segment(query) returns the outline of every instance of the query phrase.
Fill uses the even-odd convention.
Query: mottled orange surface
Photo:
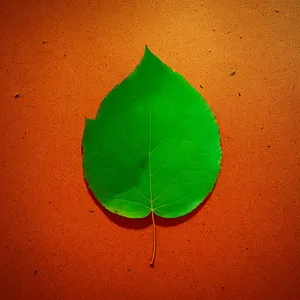
[[[300,299],[300,104],[300,29],[300,5],[298,0],[256,1],[202,1],[86,0],[66,1],[2,0],[0,6],[0,138],[0,174],[1,178],[0,203],[0,299],[173,299]],[[205,204],[188,216],[175,220],[157,220],[157,256],[155,269],[149,267],[152,250],[152,229],[150,219],[134,221],[118,217],[104,211],[90,195],[83,177],[81,146],[85,117],[94,118],[102,98],[132,71],[142,58],[145,44],[168,65],[181,74],[201,92],[215,113],[220,127],[223,151],[222,171],[214,191]],[[229,76],[234,68],[236,75]]]

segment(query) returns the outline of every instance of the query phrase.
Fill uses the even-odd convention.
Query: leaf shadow
[[[100,208],[106,217],[116,224],[124,228],[131,229],[137,229],[135,230],[143,229],[151,225],[152,225],[152,221],[151,214],[144,218],[133,219],[124,217],[113,213],[106,209],[97,199],[89,188],[86,179],[84,179],[89,193],[91,197],[94,201],[96,205]],[[155,215],[155,221],[156,225],[163,227],[167,227],[176,226],[185,222],[189,220],[195,216],[202,208],[206,203],[211,196],[213,190],[205,199],[202,203],[197,206],[194,210],[187,214],[183,216],[175,218],[163,218]]]
[[[124,217],[113,213],[106,209],[97,199],[93,193],[88,187],[88,184],[85,178],[84,180],[87,186],[88,191],[91,197],[95,203],[108,219],[109,219],[116,224],[122,227],[130,229],[142,229],[147,227],[152,224],[152,221],[150,215],[144,218],[140,219],[133,219]]]
[[[113,213],[106,209],[97,199],[91,190],[89,189],[88,184],[83,173],[83,177],[88,191],[91,197],[95,203],[102,211],[106,217],[119,226],[129,229],[137,229],[135,230],[143,229],[151,225],[152,225],[152,221],[151,214],[144,218],[134,219],[124,217]],[[183,216],[175,218],[163,218],[155,215],[155,221],[156,225],[163,227],[167,227],[176,226],[185,222],[189,220],[195,216],[204,206],[211,196],[214,190],[215,185],[212,191],[211,191],[201,204],[198,205],[194,210],[187,214]],[[83,147],[81,144],[81,155],[83,155]]]
[[[211,196],[212,192],[194,209],[194,210],[187,214],[183,216],[175,218],[164,218],[157,216],[155,216],[156,221],[155,221],[157,225],[164,227],[167,227],[176,226],[185,222],[189,220],[195,216],[204,206]]]

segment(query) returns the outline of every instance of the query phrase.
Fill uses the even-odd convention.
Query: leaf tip
[[[148,53],[148,54],[152,54],[151,50],[149,49],[148,45],[145,45],[145,48],[144,55]]]

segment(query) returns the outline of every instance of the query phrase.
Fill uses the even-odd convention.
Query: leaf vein
[[[145,198],[149,201],[151,200],[135,185],[134,185],[132,181],[127,178],[126,177],[117,167],[113,166],[112,170],[113,170],[120,174],[123,178],[129,182],[132,186],[133,187]],[[105,156],[105,157],[108,161],[107,156]],[[111,191],[113,191],[112,189]]]
[[[174,177],[173,178],[161,191],[156,197],[153,201],[153,202],[160,197],[161,194],[173,183],[176,178],[178,178],[178,177],[185,168],[183,166],[178,172],[176,176]],[[190,163],[193,159],[191,156],[187,164],[186,165],[186,166],[190,164]]]
[[[128,135],[134,142],[138,147],[138,148],[144,152],[144,153],[148,154],[147,151],[145,151],[137,141],[130,133],[126,127],[121,117],[119,115],[120,121],[121,119],[121,124],[124,128]]]
[[[138,202],[131,200],[120,198],[111,198],[111,200],[120,200],[128,202],[137,204],[138,205],[142,206],[148,209],[149,209],[151,208],[147,206]]]
[[[187,195],[184,197],[179,199],[172,202],[167,203],[159,206],[155,208],[154,209],[155,212],[157,210],[162,211],[158,209],[164,207],[165,207],[181,201],[182,201],[187,198],[192,194],[202,189],[202,187],[199,188],[191,192]]]

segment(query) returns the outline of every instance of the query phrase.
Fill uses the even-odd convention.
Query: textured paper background
[[[300,143],[299,138],[300,122],[300,56],[300,6],[299,1],[171,1],[86,1],[2,1],[0,5],[0,123],[0,174],[1,178],[0,227],[0,299],[255,299],[300,299],[300,222]],[[148,219],[136,222],[121,219],[108,214],[99,207],[88,192],[82,173],[81,145],[85,116],[94,118],[102,98],[132,71],[142,57],[145,44],[163,61],[182,75],[201,92],[214,111],[220,126],[223,151],[222,170],[214,192],[205,204],[191,215],[171,222],[160,220],[157,230],[157,257],[155,269],[149,267],[152,248],[152,228]],[[229,76],[234,67],[237,75]]]

